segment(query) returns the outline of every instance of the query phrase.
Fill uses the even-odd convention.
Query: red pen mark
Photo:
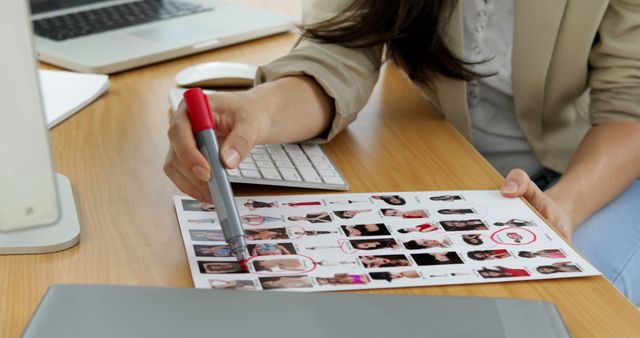
[[[297,226],[293,225],[294,226],[287,226],[285,227],[290,234],[296,234],[297,236],[298,237],[290,236],[291,237],[290,239],[294,240],[299,239],[305,236],[306,229],[301,226]]]
[[[499,244],[508,245],[525,245],[530,244],[536,241],[537,237],[535,233],[530,230],[525,228],[513,227],[509,227],[507,228],[501,229],[493,233],[490,238],[494,242]],[[518,233],[519,232],[524,232],[528,238],[530,234],[531,239],[527,242],[516,243],[504,242],[498,240],[497,237],[498,234],[505,231],[509,231]]]
[[[248,264],[247,263],[249,259],[242,261],[239,262],[240,266],[244,272],[249,272],[248,268]]]
[[[345,239],[341,239],[337,241],[337,245],[338,244],[341,251],[348,254],[354,253],[358,251],[358,249],[353,249],[349,250],[349,246],[345,244],[349,244],[351,243],[347,240]]]

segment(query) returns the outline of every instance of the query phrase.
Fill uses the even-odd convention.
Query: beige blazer
[[[516,0],[512,68],[515,110],[520,127],[536,155],[546,167],[562,172],[584,135],[591,125],[620,120],[640,120],[640,0]],[[287,75],[307,74],[313,77],[335,101],[335,117],[325,140],[329,140],[350,123],[367,101],[378,77],[381,64],[381,48],[351,49],[335,45],[317,43],[303,39],[297,43],[289,54],[259,69],[257,83],[273,80]],[[442,112],[461,134],[470,140],[470,125],[467,107],[465,81],[441,79],[435,82],[432,91],[420,84],[416,84],[437,109]],[[327,0],[303,1],[303,20],[308,23],[332,17],[348,4],[351,0]],[[446,30],[450,48],[458,55],[463,56],[463,29],[461,0],[459,1]]]

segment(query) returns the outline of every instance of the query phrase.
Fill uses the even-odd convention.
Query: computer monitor
[[[5,46],[0,57],[0,237],[0,254],[21,253],[38,253],[62,250],[77,243],[80,229],[70,184],[66,178],[54,173],[50,152],[37,71],[28,1],[6,1],[0,14],[0,45]]]

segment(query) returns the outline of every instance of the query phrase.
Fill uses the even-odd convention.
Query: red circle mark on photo
[[[357,249],[353,249],[349,250],[348,246],[345,245],[349,243],[349,241],[345,239],[339,239],[337,242],[338,245],[341,251],[348,254],[354,253],[360,250]]]
[[[280,271],[276,272],[264,271],[254,271],[254,273],[258,275],[273,276],[283,276],[305,274],[313,271],[317,268],[317,264],[311,257],[304,255],[299,254],[295,255],[278,256],[281,258],[276,258],[274,259],[286,259],[297,258],[301,261],[308,261],[311,267],[306,270],[302,271]],[[256,258],[261,257],[266,257],[264,256],[253,256],[244,261],[248,267]],[[273,255],[269,257],[274,257]],[[287,257],[283,258],[282,257]]]
[[[491,237],[490,237],[492,241],[499,244],[508,245],[525,245],[530,244],[536,241],[537,237],[535,233],[529,229],[516,227],[511,227],[507,228],[501,229],[492,233]],[[506,232],[507,231],[513,231],[517,233],[520,232],[525,232],[531,235],[531,240],[527,242],[517,243],[515,243],[503,242],[496,239],[496,236],[502,232]]]

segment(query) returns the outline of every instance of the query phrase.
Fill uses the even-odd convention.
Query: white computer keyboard
[[[239,165],[237,169],[227,170],[230,181],[236,183],[245,183],[271,185],[334,190],[348,190],[348,185],[343,177],[323,151],[318,145],[298,144],[286,144],[282,145],[259,145],[254,148],[249,156]]]

